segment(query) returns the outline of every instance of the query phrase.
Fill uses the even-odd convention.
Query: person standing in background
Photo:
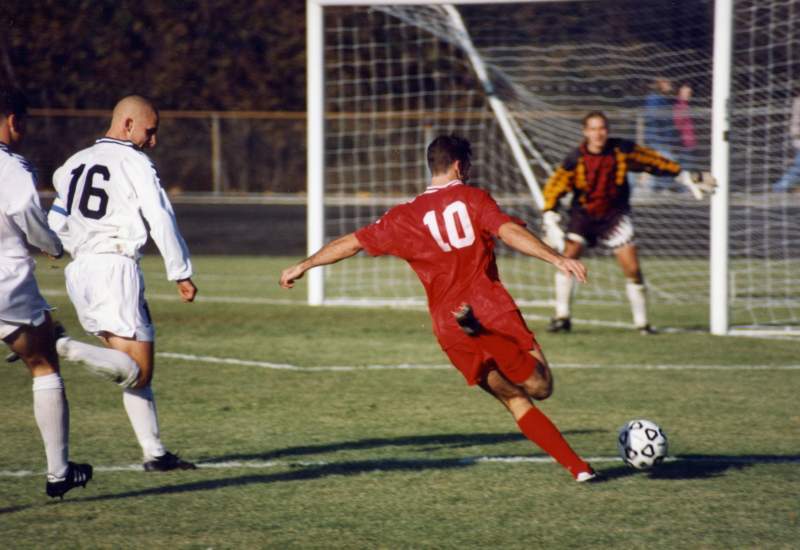
[[[790,130],[790,134],[792,141],[792,145],[795,150],[795,158],[790,166],[779,180],[773,184],[772,189],[776,192],[788,192],[800,184],[800,93],[798,93],[793,100],[791,115]]]
[[[697,140],[693,118],[691,112],[690,101],[693,92],[692,87],[688,84],[684,83],[679,87],[676,99],[673,106],[673,122],[679,138],[679,144],[677,154],[677,158],[683,169],[690,169],[694,170],[698,169],[697,146]]]
[[[646,96],[644,104],[644,114],[645,126],[644,145],[657,152],[660,156],[671,159],[675,157],[674,150],[678,144],[679,140],[673,120],[673,85],[669,79],[662,77],[658,77],[653,81],[650,93]],[[672,177],[664,177],[652,175],[650,179],[650,188],[655,191],[673,190],[678,188],[674,185]]]

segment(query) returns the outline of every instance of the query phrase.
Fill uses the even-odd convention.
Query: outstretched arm
[[[587,282],[587,270],[584,264],[578,260],[567,258],[561,255],[523,227],[513,222],[506,222],[498,229],[498,235],[503,242],[512,248],[526,255],[551,263],[567,276],[574,276],[580,282]]]
[[[28,201],[15,211],[10,212],[10,218],[25,235],[28,243],[37,248],[52,258],[60,258],[63,253],[63,247],[61,241],[48,225],[46,215],[41,208],[37,197],[34,192]]]
[[[363,248],[353,232],[327,244],[316,253],[295,265],[287,268],[282,271],[280,282],[280,286],[287,289],[293,287],[295,281],[303,276],[305,272],[314,267],[332,264],[352,256],[359,252]]]

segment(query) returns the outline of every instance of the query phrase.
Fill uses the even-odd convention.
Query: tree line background
[[[152,96],[163,110],[305,110],[305,0],[5,0],[0,6],[0,77],[26,90],[33,107],[95,109],[109,109],[122,94],[137,92]],[[687,47],[702,47],[707,38],[696,29],[709,26],[713,0],[680,0],[645,2],[629,0],[551,3],[541,16],[529,17],[543,5],[517,6],[505,16],[507,33],[522,33],[533,43],[604,39],[607,35],[623,42],[660,41]],[[659,25],[676,11],[693,24],[689,26]],[[612,6],[619,16],[601,20],[596,19],[597,5]],[[487,16],[472,19],[476,36],[481,34],[480,20],[491,21],[492,7],[482,8]],[[524,30],[514,26],[515,19],[526,20]]]
[[[286,111],[298,113],[296,119],[222,119],[218,123],[222,161],[216,177],[223,192],[302,192],[305,188],[305,30],[305,0],[7,0],[0,4],[0,77],[26,91],[32,109],[101,110],[97,117],[34,117],[24,152],[40,170],[40,180],[46,188],[52,173],[74,150],[87,146],[107,128],[107,113],[121,96],[136,92],[153,98],[161,111]],[[492,33],[514,34],[534,45],[601,41],[612,35],[620,42],[638,43],[654,41],[684,48],[707,48],[712,1],[708,0],[601,0],[520,5],[506,11],[492,6],[460,7],[476,40],[492,40]],[[162,172],[162,180],[170,191],[210,191],[215,177],[211,163],[213,126],[210,119],[183,119],[162,117],[159,147],[151,153]],[[533,92],[544,96],[564,91],[531,82]],[[455,86],[476,85],[469,71],[453,80]],[[691,26],[663,24],[677,12]],[[389,79],[376,84],[387,88],[398,84]],[[362,33],[381,33],[382,29],[362,29]],[[592,82],[593,74],[581,74],[581,78]],[[428,65],[446,61],[426,59]]]
[[[4,29],[0,36],[0,73],[3,79],[26,90],[32,107],[67,108],[110,108],[121,95],[136,92],[153,97],[162,109],[187,110],[304,110],[305,4],[302,0],[157,1],[81,0],[5,0],[0,7],[0,16]]]

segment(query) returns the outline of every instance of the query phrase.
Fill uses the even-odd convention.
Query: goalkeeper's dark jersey
[[[572,208],[581,210],[593,219],[605,219],[618,216],[629,211],[630,190],[627,176],[627,172],[647,172],[657,176],[677,176],[680,171],[680,165],[662,156],[652,149],[640,146],[631,141],[617,138],[609,138],[601,154],[590,153],[584,143],[568,155],[563,162],[547,181],[543,191],[545,201],[544,210],[554,209],[562,195],[573,192]]]

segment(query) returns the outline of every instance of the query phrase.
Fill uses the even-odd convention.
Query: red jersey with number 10
[[[392,255],[406,260],[417,274],[425,289],[435,334],[444,349],[466,338],[455,321],[453,314],[462,303],[470,303],[478,319],[485,323],[504,313],[516,310],[517,306],[499,279],[494,252],[494,238],[502,225],[508,222],[524,224],[502,212],[489,193],[454,180],[443,186],[431,187],[409,202],[394,207],[376,222],[357,231],[355,235],[365,250],[372,256]]]

